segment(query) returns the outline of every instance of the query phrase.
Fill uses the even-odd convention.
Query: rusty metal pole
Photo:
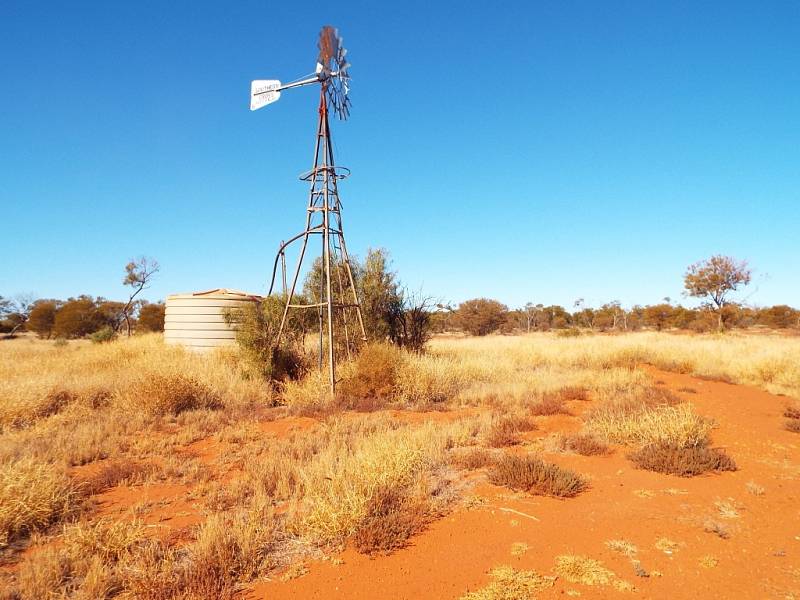
[[[326,84],[322,84],[321,89],[321,109],[323,113],[325,141],[325,157],[323,161],[324,166],[323,185],[323,255],[325,276],[327,319],[328,345],[329,379],[331,394],[335,393],[335,371],[333,313],[333,302],[331,280],[330,245],[329,198],[329,169],[328,160],[330,144],[327,104],[325,100]]]

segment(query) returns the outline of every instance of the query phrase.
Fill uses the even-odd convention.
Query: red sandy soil
[[[800,595],[800,436],[782,429],[786,400],[755,388],[701,380],[690,376],[648,369],[655,380],[694,404],[697,413],[715,418],[719,426],[713,433],[714,445],[725,448],[737,462],[739,471],[684,479],[635,469],[625,458],[625,448],[616,448],[611,456],[587,457],[548,453],[547,459],[589,476],[592,488],[576,498],[562,500],[518,494],[488,484],[480,475],[471,501],[417,535],[409,546],[390,555],[371,558],[348,549],[329,560],[308,562],[308,573],[292,580],[259,582],[245,596],[251,600],[286,598],[307,599],[453,599],[488,584],[490,570],[502,564],[551,576],[557,555],[582,554],[598,560],[636,588],[639,598],[794,598]],[[610,586],[585,586],[558,578],[551,589],[538,593],[539,599],[568,595],[584,598],[605,598],[629,595]],[[539,428],[531,437],[542,437],[552,432],[579,429],[579,417],[592,403],[575,401],[568,404],[573,415],[538,418]],[[621,538],[638,546],[637,558],[650,577],[636,576],[630,559],[609,549],[604,542]],[[704,523],[709,517],[728,526],[729,540],[704,531]],[[727,501],[735,505],[739,518],[721,518],[715,502]],[[661,537],[676,542],[677,548],[668,553],[654,547]],[[750,480],[766,488],[763,495],[750,494],[745,486]],[[526,543],[530,549],[518,557],[511,554],[514,543]],[[711,555],[719,562],[713,567],[701,566],[700,559]],[[677,391],[688,386],[697,393]]]

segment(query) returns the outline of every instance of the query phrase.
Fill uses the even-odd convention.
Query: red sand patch
[[[203,522],[203,517],[193,503],[187,497],[188,487],[180,484],[148,484],[141,486],[118,486],[96,496],[98,502],[99,516],[106,516],[118,520],[130,520],[137,516],[147,525],[151,526],[150,530],[153,536],[163,538],[174,535],[177,531],[185,529]],[[134,514],[133,510],[141,506],[141,514]]]

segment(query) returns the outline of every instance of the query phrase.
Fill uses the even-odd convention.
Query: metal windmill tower
[[[269,293],[273,291],[279,260],[282,264],[285,305],[276,342],[280,343],[285,330],[290,309],[317,309],[319,324],[319,368],[324,366],[326,350],[331,392],[335,391],[336,379],[336,356],[337,322],[342,331],[345,348],[349,355],[352,341],[351,335],[358,332],[360,339],[366,339],[361,309],[344,237],[338,188],[338,181],[350,175],[349,169],[335,165],[329,122],[329,111],[333,111],[342,121],[348,117],[350,109],[348,64],[345,59],[346,53],[337,30],[330,26],[324,26],[320,33],[318,45],[319,53],[314,76],[283,84],[276,80],[256,80],[251,83],[250,110],[256,110],[278,100],[282,90],[309,85],[319,85],[320,92],[313,168],[299,177],[310,184],[310,189],[304,230],[280,245],[275,261]],[[295,302],[296,288],[310,240],[313,235],[320,235],[322,274],[318,301],[305,304]],[[285,249],[297,240],[302,240],[296,266],[288,290],[285,267]],[[348,316],[352,327],[357,326],[357,332],[349,331]],[[356,318],[354,323],[351,316],[354,311]]]

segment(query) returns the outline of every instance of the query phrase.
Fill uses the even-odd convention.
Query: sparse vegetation
[[[95,345],[78,339],[56,347],[52,341],[17,339],[0,346],[0,522],[6,554],[20,559],[19,568],[3,580],[18,598],[65,597],[171,598],[180,590],[185,600],[211,597],[230,598],[252,579],[304,572],[307,558],[348,545],[374,556],[397,551],[458,504],[460,493],[479,510],[508,511],[514,525],[542,517],[533,509],[470,496],[469,486],[484,479],[522,493],[567,498],[588,491],[588,478],[520,451],[535,447],[590,456],[609,453],[609,443],[626,445],[635,465],[661,472],[685,475],[736,468],[731,459],[709,445],[715,435],[711,419],[636,367],[645,362],[685,372],[706,371],[707,375],[789,391],[794,384],[783,375],[796,343],[788,337],[779,356],[765,342],[732,338],[714,341],[714,352],[694,352],[710,343],[708,339],[653,338],[651,334],[563,339],[551,334],[531,338],[497,337],[433,340],[423,355],[384,345],[368,345],[355,361],[340,364],[340,394],[334,399],[324,393],[324,376],[313,369],[301,377],[271,384],[255,371],[243,347],[198,356],[163,344],[158,335],[140,335]],[[200,512],[200,523],[166,536],[163,525],[145,526],[141,520],[172,500],[144,503],[114,521],[92,512],[92,497],[125,485],[133,490],[152,485],[178,486]],[[506,597],[522,579],[550,586],[553,580],[512,570],[469,597]],[[722,538],[728,532],[720,508],[702,527]],[[578,433],[559,433],[561,419],[540,419],[541,414],[564,414],[563,420],[585,427]],[[761,348],[749,364],[728,351],[751,344]],[[614,539],[607,547],[633,560],[635,545]],[[193,443],[219,448],[209,460]],[[633,587],[615,576],[608,584],[624,590]],[[778,357],[779,368],[760,362],[762,355]],[[642,578],[656,573],[633,565]],[[510,559],[517,560],[523,551],[520,541]],[[17,554],[29,543],[36,552]],[[285,421],[285,415],[313,416]],[[640,489],[645,499],[657,493]],[[784,419],[798,422],[787,409]]]

